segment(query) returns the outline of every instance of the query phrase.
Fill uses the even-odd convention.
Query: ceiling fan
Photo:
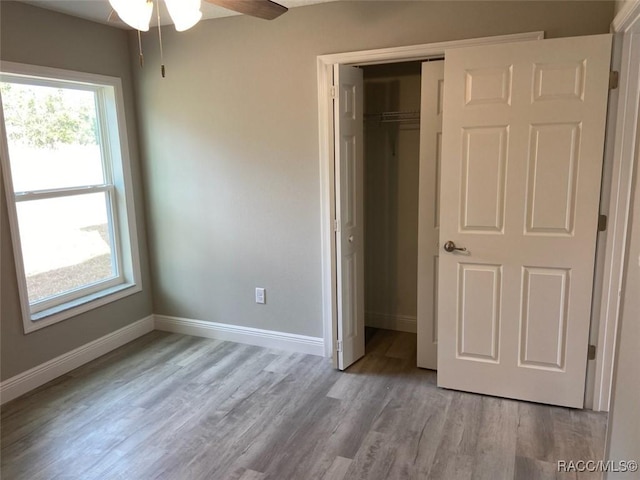
[[[154,3],[156,7],[161,60],[161,75],[165,77],[165,68],[162,59],[162,37],[161,30],[159,0],[109,0],[112,10],[108,20],[113,21],[116,15],[123,22],[138,31],[138,37],[140,66],[144,65],[140,32],[149,30],[153,11]],[[242,14],[269,20],[274,19],[287,12],[288,8],[271,0],[204,0],[207,2]],[[189,29],[199,22],[202,17],[201,6],[201,0],[163,0],[177,31],[183,31]]]

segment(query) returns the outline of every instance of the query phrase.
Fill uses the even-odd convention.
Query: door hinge
[[[342,353],[343,351],[343,341],[337,341],[337,351],[338,353]]]
[[[589,345],[588,350],[588,360],[594,360],[596,357],[596,345]]]
[[[336,98],[336,86],[331,86],[330,91],[331,98],[334,99]]]
[[[610,71],[609,82],[609,89],[617,89],[619,84],[619,72],[617,71]]]
[[[607,228],[607,224],[608,220],[607,215],[601,214],[600,214],[598,218],[598,231],[601,232],[606,230]]]
[[[339,232],[340,228],[340,225],[338,220],[336,218],[333,225],[334,231],[335,232]]]

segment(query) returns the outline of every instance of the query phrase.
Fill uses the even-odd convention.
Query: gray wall
[[[136,124],[127,37],[124,31],[22,4],[2,1],[0,5],[0,56],[1,60],[61,68],[120,77],[123,83],[131,160],[143,279],[143,291],[108,305],[26,335],[23,330],[4,190],[0,194],[1,326],[1,379],[6,379],[147,316],[152,313],[143,203]]]
[[[340,2],[297,8],[271,23],[243,16],[204,21],[185,34],[163,28],[164,48],[167,78],[160,78],[156,31],[144,36],[146,67],[135,71],[147,200],[155,313],[276,330],[322,337],[321,302],[319,181],[316,56],[322,54],[541,30],[551,37],[608,33],[615,3],[591,1],[581,2]],[[267,305],[256,305],[252,299],[255,286],[267,287]],[[130,34],[131,64],[137,64],[136,37]]]
[[[402,317],[415,322],[417,311],[418,204],[420,123],[381,123],[375,120],[365,122],[364,146],[365,196],[365,301],[366,321],[375,326],[375,318],[380,314],[390,318]],[[394,64],[364,67],[364,113],[420,111],[421,67],[419,61],[411,64]]]
[[[613,460],[634,460],[640,462],[640,298],[638,294],[640,290],[640,200],[639,163],[637,152],[636,156],[634,197],[630,218],[630,235],[627,247],[627,257],[622,304],[622,308],[618,334],[618,341],[612,390],[612,398],[609,421],[608,446],[609,458]],[[608,474],[607,479],[640,479],[640,473]]]

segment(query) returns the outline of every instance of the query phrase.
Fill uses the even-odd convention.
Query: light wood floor
[[[380,479],[508,479],[531,480],[561,478],[577,479],[600,478],[593,474],[556,475],[556,460],[596,460],[602,457],[606,415],[437,389],[434,372],[415,368],[415,334],[368,330],[367,356],[343,374],[332,369],[328,359],[155,331],[2,407],[1,477],[6,480],[215,479],[235,480]]]

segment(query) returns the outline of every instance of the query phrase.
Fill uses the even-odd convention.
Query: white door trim
[[[544,31],[507,35],[389,48],[322,55],[317,57],[319,137],[320,198],[321,216],[321,264],[323,335],[325,340],[325,356],[333,358],[333,366],[337,368],[337,356],[333,354],[337,346],[337,339],[333,332],[337,332],[336,267],[336,248],[334,230],[335,208],[335,182],[333,140],[334,136],[333,121],[333,110],[331,88],[333,83],[332,72],[333,64],[354,64],[361,65],[390,63],[420,60],[443,56],[446,49],[461,47],[544,39]]]
[[[620,295],[622,290],[632,186],[632,175],[637,145],[637,130],[640,106],[640,1],[627,2],[612,22],[612,32],[618,34],[614,41],[621,43],[622,49],[620,64],[616,66],[620,74],[619,87],[614,136],[607,141],[613,143],[611,190],[609,201],[609,224],[606,239],[605,257],[598,336],[593,406],[594,411],[609,411],[615,342],[620,310]]]

